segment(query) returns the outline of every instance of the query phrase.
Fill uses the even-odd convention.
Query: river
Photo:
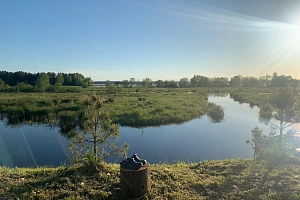
[[[147,160],[151,163],[171,163],[180,161],[189,162],[197,162],[203,160],[241,158],[253,158],[253,150],[250,144],[246,144],[246,140],[251,140],[251,129],[257,126],[268,132],[269,126],[259,122],[257,107],[250,108],[248,104],[240,104],[232,100],[229,96],[219,97],[209,97],[209,101],[222,106],[225,110],[225,114],[224,121],[220,123],[211,123],[207,116],[197,119],[192,120],[183,124],[178,124],[156,127],[147,127],[142,129],[127,127],[120,127],[120,138],[118,143],[128,142],[130,146],[128,153],[128,157],[135,153]],[[70,162],[69,141],[59,133],[57,128],[50,129],[46,126],[31,126],[27,125],[13,128],[5,126],[5,122],[0,120],[0,165],[11,167],[17,166],[19,167],[42,166],[55,166]],[[111,158],[107,162],[117,162],[121,159]]]

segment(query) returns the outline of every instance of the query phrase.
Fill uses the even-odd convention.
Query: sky
[[[124,0],[92,0],[88,1],[76,0],[34,0],[22,1],[0,0],[0,71],[49,72],[80,73],[95,80],[124,80],[132,77],[138,80],[149,77],[153,80],[178,80],[184,77],[192,78],[195,74],[211,77],[232,77],[236,75],[259,77],[276,72],[280,75],[290,75],[294,78],[300,79],[300,1],[296,0],[153,0]]]

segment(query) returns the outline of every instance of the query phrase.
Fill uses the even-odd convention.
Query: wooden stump
[[[121,186],[122,196],[132,198],[140,197],[151,189],[150,182],[151,177],[150,170],[150,164],[146,163],[144,166],[137,170],[132,170],[121,167],[120,168],[120,182]]]

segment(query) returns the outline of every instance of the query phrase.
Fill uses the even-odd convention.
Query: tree
[[[144,87],[150,87],[152,82],[153,81],[149,78],[145,78],[144,80],[143,78],[142,85]]]
[[[237,75],[237,76],[232,77],[230,81],[229,82],[230,86],[235,87],[236,87],[240,86],[242,78],[242,76],[241,75]]]
[[[27,84],[23,82],[19,83],[17,83],[15,87],[17,93],[18,92],[33,92],[34,90],[34,86],[32,86],[29,84]]]
[[[85,88],[89,87],[93,85],[93,82],[91,78],[90,77],[86,77],[84,80],[83,87]]]
[[[64,81],[63,85],[67,86],[71,86],[72,84],[72,76],[69,74],[65,74],[64,72],[63,77],[64,77]]]
[[[36,87],[37,87],[39,91],[44,92],[45,92],[45,89],[50,85],[49,82],[49,78],[47,74],[45,73],[40,73],[37,80]]]
[[[165,87],[176,88],[178,87],[176,81],[172,80],[168,81],[168,82],[165,86]]]
[[[292,80],[294,80],[291,76],[287,76],[283,75],[278,76],[276,72],[274,72],[273,75],[273,77],[271,81],[271,86],[274,87],[288,87],[286,86],[291,85],[295,82]]]
[[[82,74],[76,73],[74,73],[69,75],[73,76],[72,77],[72,85],[75,86],[83,86],[85,78]]]
[[[56,81],[56,79],[57,75],[53,72],[47,72],[47,74],[49,78],[49,82],[51,85],[55,85]]]
[[[123,87],[128,87],[129,86],[129,82],[126,78],[126,80],[123,80],[122,83]]]
[[[56,76],[55,86],[59,88],[62,87],[62,86],[64,82],[64,78],[62,74],[61,73],[57,73],[59,74]]]
[[[191,85],[195,87],[205,87],[209,86],[209,78],[204,76],[198,75],[194,75],[194,77],[190,79]]]
[[[261,76],[259,79],[259,85],[262,86],[270,86],[271,84],[271,82],[272,76],[267,74],[266,76]]]
[[[129,87],[133,87],[136,81],[135,82],[135,78],[130,78],[129,85]]]
[[[228,78],[224,77],[213,77],[215,78],[211,78],[209,82],[210,82],[209,85],[215,87],[224,87],[228,86]]]
[[[99,161],[105,161],[105,159],[111,156],[126,156],[126,152],[128,148],[128,144],[124,143],[122,147],[116,147],[115,142],[119,136],[119,126],[112,122],[107,112],[104,111],[104,105],[105,101],[103,98],[93,95],[85,98],[85,107],[83,111],[82,119],[80,121],[80,125],[82,133],[77,134],[71,144],[73,151],[75,150],[77,160],[79,158],[87,159],[88,162],[96,164]]]
[[[154,83],[155,85],[155,86],[160,88],[163,87],[164,87],[164,81],[162,80],[158,80]]]
[[[105,86],[108,87],[111,85],[111,81],[110,80],[106,80],[105,82]]]
[[[283,139],[283,133],[284,129],[285,129],[296,123],[300,122],[300,107],[299,103],[296,98],[299,93],[299,88],[294,88],[290,86],[286,87],[277,89],[277,92],[271,95],[269,99],[269,104],[264,106],[260,109],[260,117],[263,117],[268,119],[269,120],[272,118],[279,120],[280,124],[278,125],[270,121],[268,122],[272,125],[271,126],[275,127],[280,130],[278,131],[280,132],[279,139],[279,143],[281,148],[283,147],[282,143]]]
[[[182,87],[188,87],[189,85],[189,79],[186,77],[182,78],[181,78],[179,82],[179,86]]]
[[[0,77],[0,89],[4,89],[5,85],[5,83]]]

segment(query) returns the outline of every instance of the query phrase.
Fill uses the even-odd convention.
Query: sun
[[[300,50],[300,16],[298,17],[296,17],[293,21],[290,27],[287,28],[288,35],[291,42],[291,45],[296,48],[299,48]]]
[[[279,25],[275,31],[271,40],[275,46],[279,47],[280,51],[286,56],[293,56],[299,57],[300,53],[300,17],[297,22],[289,23],[283,23]]]
[[[293,42],[292,45],[298,48],[299,46],[300,48],[300,25],[298,26],[294,26],[296,27],[291,28],[290,37],[292,38],[290,38],[292,41]]]

